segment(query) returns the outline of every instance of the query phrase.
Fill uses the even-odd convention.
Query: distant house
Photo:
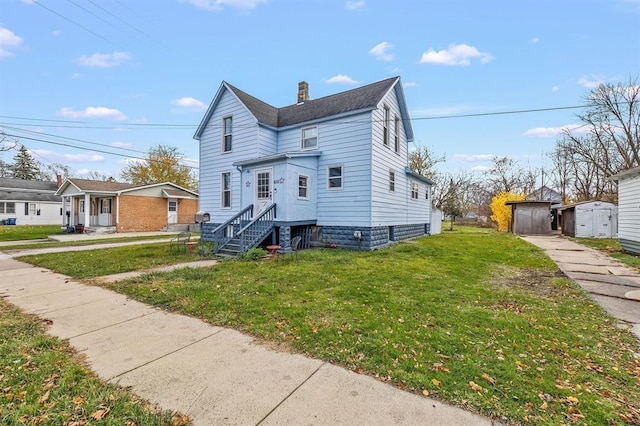
[[[258,244],[269,235],[281,245],[285,245],[296,235],[309,236],[318,243],[365,250],[386,246],[394,241],[429,234],[431,212],[431,181],[412,172],[408,167],[408,145],[414,138],[400,77],[394,77],[341,93],[310,100],[306,81],[299,83],[297,103],[281,108],[274,107],[223,81],[193,137],[200,142],[200,207],[211,214],[211,222],[203,228],[203,237],[216,239],[218,246],[234,246],[236,253]]]
[[[198,209],[198,194],[169,182],[144,185],[136,185],[125,183],[70,178],[65,180],[56,193],[62,197],[64,216],[63,225],[95,232],[117,232],[156,231],[182,228],[194,222],[195,215]]]
[[[586,201],[563,206],[559,208],[562,215],[562,234],[570,237],[587,238],[615,238],[617,235],[618,213],[618,209],[616,205],[612,203],[599,201]]]
[[[624,250],[634,253],[640,254],[640,167],[634,167],[621,172],[610,178],[618,182],[618,239]]]
[[[510,205],[512,210],[512,217],[511,232],[520,235],[542,235],[551,233],[551,201],[531,201],[524,200],[520,201],[509,201],[504,204]]]
[[[561,193],[545,185],[544,185],[527,195],[526,200],[531,201],[551,201],[551,230],[558,230],[559,222],[561,221],[559,209],[564,202],[564,199]]]
[[[38,181],[8,178],[0,178],[0,220],[6,223],[14,223],[18,225],[43,225],[60,224],[62,215],[62,208],[61,197],[55,194],[58,188],[57,182]]]

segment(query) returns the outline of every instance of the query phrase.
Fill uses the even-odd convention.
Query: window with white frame
[[[309,149],[313,149],[317,148],[318,144],[318,126],[308,127],[302,128],[301,133],[301,149],[304,150]]]
[[[400,153],[399,127],[399,121],[400,121],[398,116],[395,116],[394,123],[394,149],[396,153]]]
[[[84,214],[85,212],[85,200],[80,200],[79,203],[79,213]]]
[[[169,201],[168,204],[168,211],[173,213],[177,212],[177,208],[178,204],[177,201]]]
[[[383,111],[383,145],[385,146],[389,146],[389,128],[390,112],[389,107],[385,105]]]
[[[308,199],[309,197],[309,177],[304,175],[298,175],[298,198],[301,199]]]
[[[221,176],[221,208],[231,208],[231,172],[224,172]]]
[[[425,199],[428,200],[429,198],[429,188],[427,185],[425,188]]]
[[[391,192],[395,192],[395,172],[393,171],[389,171],[389,191]]]
[[[417,183],[412,183],[411,190],[411,198],[417,200],[419,197],[419,188]]]
[[[223,131],[222,152],[230,152],[232,149],[232,121],[233,121],[231,116],[223,118]]]
[[[111,214],[112,204],[112,200],[108,198],[106,198],[101,200],[100,209],[100,213],[105,214]]]
[[[38,214],[37,213],[37,204],[35,203],[26,203],[25,206],[25,215],[30,215],[30,216]]]
[[[335,165],[327,167],[327,188],[331,190],[342,189],[343,185],[343,167],[340,165]]]

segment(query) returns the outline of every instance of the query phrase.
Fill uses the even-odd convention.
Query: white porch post
[[[70,226],[74,226],[76,225],[75,220],[75,196],[71,196],[73,197],[70,197],[70,213],[69,222]]]
[[[90,195],[89,193],[85,193],[84,198],[84,204],[85,208],[84,209],[84,222],[83,222],[85,229],[89,227],[90,225],[90,214],[91,210],[90,201]]]
[[[65,227],[67,226],[67,215],[66,217],[67,207],[68,197],[64,196],[62,196],[62,226]]]

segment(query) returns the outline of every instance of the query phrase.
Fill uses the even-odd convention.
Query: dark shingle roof
[[[22,189],[33,190],[50,191],[54,192],[57,190],[57,186],[56,182],[42,181],[32,180],[28,180],[9,178],[0,178],[0,188]]]
[[[76,186],[81,190],[86,191],[94,191],[115,192],[136,187],[142,185],[137,185],[126,183],[103,181],[91,180],[85,179],[69,178],[68,181],[72,183]]]
[[[227,83],[230,88],[261,123],[274,127],[284,127],[348,112],[375,107],[396,81],[399,77],[393,77],[361,87],[317,99],[309,100],[301,104],[296,104],[280,108],[276,108],[242,91]]]
[[[34,202],[38,201],[43,202],[61,202],[61,196],[57,196],[51,192],[42,192],[42,193],[30,191],[11,190],[13,191],[0,190],[0,200],[7,201],[17,201]]]

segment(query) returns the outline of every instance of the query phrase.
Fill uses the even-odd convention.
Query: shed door
[[[610,238],[614,236],[612,225],[612,214],[610,209],[598,209],[594,211],[594,236],[598,238]]]
[[[260,169],[255,171],[255,186],[256,190],[255,195],[255,211],[254,215],[257,215],[272,204],[272,171],[271,167],[266,169]]]

